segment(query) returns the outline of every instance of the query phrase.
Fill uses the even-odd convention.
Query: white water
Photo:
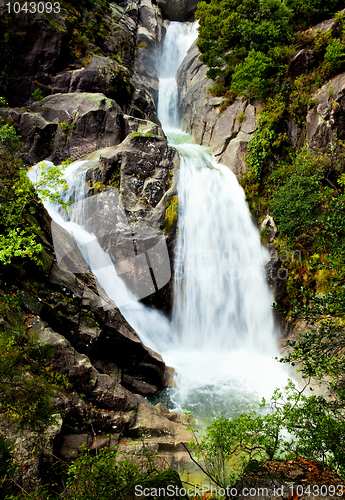
[[[196,24],[190,26],[172,22],[168,28],[162,56],[159,101],[159,117],[172,145],[179,150],[181,161],[179,184],[179,218],[175,268],[175,303],[172,326],[166,317],[140,303],[117,274],[111,258],[101,247],[95,234],[87,231],[88,223],[85,216],[86,172],[92,161],[73,162],[65,172],[69,188],[63,197],[74,202],[72,212],[62,215],[56,206],[45,204],[51,217],[72,235],[99,284],[116,304],[145,344],[161,353],[166,363],[176,369],[176,386],[163,395],[170,407],[180,410],[189,407],[195,414],[209,418],[219,414],[233,416],[256,407],[261,397],[270,397],[275,387],[284,385],[287,377],[281,365],[272,358],[278,354],[271,307],[273,298],[266,284],[264,267],[269,256],[261,246],[257,229],[253,226],[243,191],[232,172],[224,166],[217,164],[206,148],[192,144],[191,137],[179,130],[175,74],[189,47],[196,37]],[[116,225],[126,226],[125,214],[119,205]]]
[[[174,325],[178,339],[172,349],[169,345],[163,353],[164,360],[177,370],[176,388],[170,390],[168,396],[179,409],[188,407],[198,415],[203,415],[208,419],[213,415],[223,414],[233,416],[256,406],[261,397],[269,398],[276,387],[285,384],[287,377],[281,365],[274,360],[278,352],[271,305],[274,299],[266,283],[265,266],[268,260],[268,253],[261,245],[258,231],[253,225],[243,191],[234,175],[227,167],[217,164],[206,148],[191,143],[191,137],[178,130],[177,93],[176,82],[172,72],[177,71],[179,63],[196,37],[195,27],[172,22],[168,28],[163,49],[159,96],[159,117],[172,145],[179,151],[181,161],[178,191],[179,203],[178,235],[176,244]]]

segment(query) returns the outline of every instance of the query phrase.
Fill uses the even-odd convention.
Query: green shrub
[[[272,79],[269,78],[274,74],[275,64],[272,59],[268,57],[263,53],[259,51],[251,50],[243,62],[243,63],[236,65],[232,78],[231,88],[240,95],[244,96],[246,98],[264,98],[268,92],[273,83]]]
[[[282,184],[273,195],[271,205],[272,215],[277,225],[278,229],[282,234],[291,238],[298,236],[313,229],[321,194],[320,190],[321,182],[323,175],[322,171],[315,163],[312,153],[304,149],[297,156],[294,164],[289,174],[286,179],[282,180]]]
[[[345,63],[345,50],[344,46],[339,39],[335,39],[332,44],[328,45],[326,50],[325,59],[335,70],[339,70]]]
[[[164,233],[169,234],[176,223],[178,218],[178,198],[179,197],[175,196],[168,199],[165,213],[164,228]]]

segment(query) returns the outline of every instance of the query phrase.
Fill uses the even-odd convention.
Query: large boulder
[[[112,146],[119,144],[126,134],[122,110],[116,102],[99,93],[68,93],[66,94],[57,94],[46,97],[42,103],[35,102],[31,111],[15,110],[4,108],[0,109],[0,115],[9,123],[16,122],[20,134],[25,140],[22,151],[24,155],[24,161],[28,164],[34,164],[42,160],[47,160],[59,163],[69,157],[74,161],[100,148]]]
[[[257,107],[239,97],[235,99],[234,103],[228,106],[223,110],[225,98],[211,97],[208,89],[215,83],[206,77],[207,67],[200,62],[198,47],[194,43],[189,50],[177,73],[177,80],[179,91],[179,105],[183,123],[183,129],[191,134],[197,142],[202,145],[210,146],[218,162],[225,164],[237,175],[242,175],[246,167],[244,158],[246,153],[248,144],[253,139],[253,134],[257,128]]]
[[[105,148],[86,158],[90,160],[90,169],[87,174],[87,178],[91,194],[95,193],[96,188],[104,190],[87,199],[87,220],[85,224],[89,232],[96,233],[103,249],[109,253],[118,273],[136,295],[169,313],[172,304],[173,260],[173,251],[176,228],[172,228],[168,234],[164,234],[164,223],[167,200],[176,194],[177,175],[179,160],[176,150],[168,146],[166,139],[155,124],[128,117],[126,126],[135,129],[156,131],[159,135],[142,132],[131,132],[122,143],[115,147]],[[151,272],[147,266],[147,258],[150,262]],[[154,273],[154,281],[150,274]]]
[[[182,22],[190,19],[193,15],[196,9],[199,0],[157,0],[157,5],[161,10],[164,17],[170,21],[178,21]]]

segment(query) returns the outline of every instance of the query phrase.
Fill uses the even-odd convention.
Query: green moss
[[[165,214],[164,225],[164,230],[165,234],[169,234],[175,225],[177,221],[178,217],[178,196],[176,196],[168,198],[167,203]]]

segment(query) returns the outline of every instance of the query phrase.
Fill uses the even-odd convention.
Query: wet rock
[[[158,7],[149,0],[141,0],[139,10],[139,24],[137,32],[137,48],[134,67],[134,74],[131,81],[134,88],[136,89],[132,98],[132,105],[128,114],[142,118],[147,118],[154,121],[158,120],[154,116],[157,108],[158,98],[158,75],[162,40],[165,33],[165,28],[161,13]]]
[[[97,405],[97,407],[115,411],[119,410],[124,411],[129,411],[137,402],[136,398],[109,375],[105,374],[100,374],[94,367],[87,356],[78,353],[65,338],[48,327],[37,318],[28,320],[32,329],[37,332],[41,343],[49,345],[54,348],[54,355],[51,360],[54,371],[66,375],[77,391],[86,395],[89,401]]]
[[[163,132],[161,128],[155,123],[148,120],[145,120],[128,115],[124,115],[125,127],[125,134],[126,136],[133,132],[136,132],[142,134],[149,134],[154,135],[161,138],[165,137]]]
[[[28,17],[24,10],[14,16],[14,21],[17,30],[13,43],[7,45],[0,57],[0,64],[4,71],[5,78],[1,81],[3,88],[2,93],[13,106],[23,106],[33,103],[31,93],[39,87],[44,97],[56,93],[63,93],[78,91],[105,92],[108,97],[114,98],[117,89],[122,86],[122,91],[118,95],[120,103],[128,84],[134,63],[137,38],[138,18],[138,7],[137,2],[130,0],[126,8],[112,1],[107,7],[98,6],[93,9],[84,9],[80,14],[79,19],[66,8],[55,14],[38,14]],[[83,40],[75,39],[80,24],[89,27],[89,41],[83,32]],[[106,74],[99,74],[105,63],[116,71]],[[88,53],[100,52],[103,56],[83,57]],[[7,8],[3,4],[0,8],[0,15],[4,15]],[[77,46],[81,43],[84,50]]]
[[[269,285],[273,290],[275,297],[283,298],[286,294],[286,286],[288,275],[288,271],[283,267],[283,263],[279,256],[277,251],[272,244],[269,244],[267,248],[268,248],[270,255],[270,259],[267,265],[267,281]]]
[[[52,270],[50,278],[51,282],[58,286],[64,295],[73,295],[75,301],[79,300],[83,301],[84,308],[77,307],[76,311],[68,311],[68,302],[61,302],[61,294],[49,294],[49,306],[45,301],[41,314],[42,318],[61,334],[67,337],[69,341],[77,351],[95,360],[101,360],[110,367],[103,372],[118,381],[118,375],[114,378],[112,364],[127,370],[128,375],[140,374],[140,378],[145,382],[156,386],[161,389],[165,384],[165,365],[160,355],[143,345],[137,335],[123,317],[114,303],[107,305],[107,296],[103,299],[87,287],[81,280],[76,278],[70,271],[64,270],[55,265]],[[93,371],[89,372],[83,368],[86,377],[96,380],[92,375]]]
[[[295,54],[289,62],[288,73],[289,79],[291,83],[299,76],[308,72],[308,56],[305,50],[301,49]]]
[[[46,120],[60,125],[59,126],[54,141],[54,152],[50,159],[54,162],[60,162],[70,157],[74,160],[100,148],[115,145],[121,141],[122,127],[122,112],[119,106],[113,101],[106,98],[103,94],[97,93],[79,93],[75,94],[56,94],[45,99],[43,104],[44,106],[43,115]]]

